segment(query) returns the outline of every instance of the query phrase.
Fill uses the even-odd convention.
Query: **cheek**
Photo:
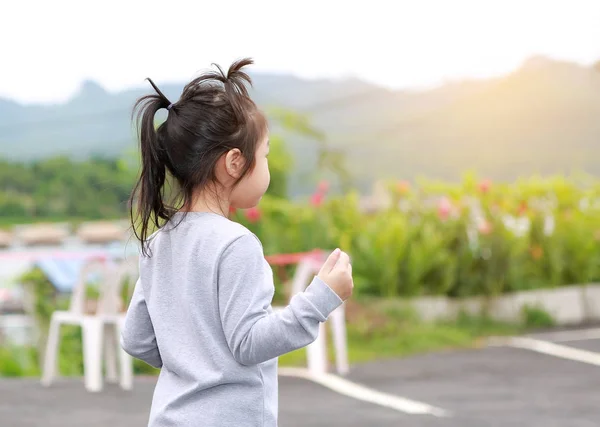
[[[256,167],[239,187],[236,191],[236,196],[245,199],[243,198],[255,199],[260,192],[260,196],[262,196],[268,188],[270,184],[270,173],[266,159],[263,164],[257,162]]]
[[[270,183],[270,171],[268,165],[268,163],[265,169],[265,187],[268,187]]]

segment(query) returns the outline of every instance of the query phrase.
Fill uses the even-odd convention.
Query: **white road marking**
[[[279,367],[279,375],[304,379],[312,381],[343,395],[396,410],[405,413],[419,415],[432,415],[438,417],[449,417],[450,413],[440,408],[435,407],[428,404],[385,393],[352,382],[332,374],[311,374],[307,369],[286,367]]]
[[[592,328],[588,329],[584,329],[567,331],[552,332],[537,334],[532,337],[549,341],[556,342],[565,342],[580,341],[600,339],[600,328]]]
[[[525,337],[512,337],[504,339],[491,341],[492,345],[502,345],[529,350],[544,354],[566,359],[590,364],[600,366],[600,353],[579,349],[546,341]]]

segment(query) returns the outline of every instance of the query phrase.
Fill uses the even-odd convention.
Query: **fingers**
[[[340,268],[345,269],[347,269],[350,264],[350,260],[348,254],[344,252],[341,252],[339,257],[338,264],[337,264]]]
[[[334,267],[338,261],[340,257],[342,251],[338,248],[331,253],[323,265],[321,269],[326,272],[330,272]]]
[[[352,274],[352,264],[349,263],[348,266],[348,271],[351,276]]]

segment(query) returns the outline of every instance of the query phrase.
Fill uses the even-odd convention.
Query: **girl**
[[[272,271],[264,258],[261,243],[249,230],[226,217],[230,209],[254,207],[266,191],[270,179],[267,158],[269,149],[267,120],[249,97],[245,83],[252,83],[242,68],[253,61],[246,59],[234,63],[225,75],[221,70],[205,73],[188,84],[177,102],[171,103],[149,78],[156,93],[141,98],[136,104],[142,161],[141,175],[132,194],[131,219],[136,223],[132,205],[135,199],[139,218],[136,235],[141,242],[140,275],[127,313],[120,343],[126,352],[161,370],[154,393],[149,423],[150,427],[277,427],[278,399],[277,356],[308,345],[316,339],[319,324],[352,293],[353,283],[348,255],[336,249],[329,257],[319,273],[305,291],[295,295],[283,311],[273,314],[271,305],[274,289]],[[163,196],[168,174],[178,186],[179,209],[168,203]],[[168,109],[168,118],[155,130],[155,113],[162,108]],[[151,224],[159,229],[148,237]]]

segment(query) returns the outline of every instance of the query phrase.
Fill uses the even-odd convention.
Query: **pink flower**
[[[479,183],[479,190],[483,193],[487,193],[490,189],[492,184],[490,180],[489,179],[485,179]]]
[[[323,202],[324,198],[324,194],[320,192],[319,192],[312,194],[310,201],[311,205],[315,206],[316,207],[320,206]]]
[[[478,225],[478,230],[480,234],[487,235],[491,233],[493,229],[492,225],[489,221],[485,220]]]
[[[229,209],[229,214],[234,214],[236,212],[236,208],[232,206],[230,206]]]
[[[438,215],[440,219],[444,220],[448,218],[452,209],[452,205],[450,201],[447,197],[444,197],[439,201],[438,206]]]
[[[256,207],[251,207],[253,208],[250,208],[245,211],[245,215],[249,222],[254,223],[258,222],[261,218],[262,214],[260,210]]]
[[[330,186],[328,181],[324,180],[323,180],[319,182],[318,187],[317,186],[318,193],[324,193],[328,192]]]

